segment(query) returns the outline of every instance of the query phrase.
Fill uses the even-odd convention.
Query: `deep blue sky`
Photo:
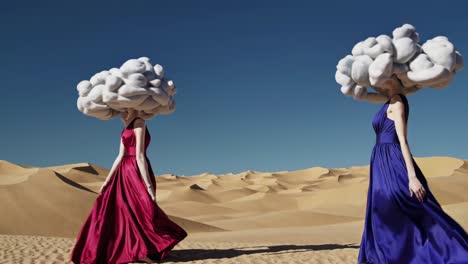
[[[119,137],[123,126],[119,118],[104,122],[84,115],[76,109],[76,84],[81,80],[90,78],[95,72],[120,65],[127,59],[147,56],[154,62],[163,65],[178,87],[177,110],[173,115],[158,117],[148,122],[152,138],[148,154],[156,173],[197,174],[202,172],[225,173],[251,169],[264,171],[300,169],[315,166],[338,167],[368,164],[374,140],[371,119],[380,106],[356,101],[342,95],[334,78],[336,62],[350,52],[355,43],[368,37],[391,33],[395,27],[409,22],[416,27],[423,41],[438,35],[446,35],[466,57],[468,53],[468,1],[461,1],[393,1],[388,5],[378,1],[175,1],[21,1],[2,3],[0,7],[1,92],[0,101],[2,110],[0,142],[0,158],[19,164],[45,166],[89,161],[109,168],[118,152]],[[464,69],[454,80],[450,87],[440,91],[427,89],[409,97],[411,105],[409,140],[414,156],[450,156],[468,159],[468,70]]]

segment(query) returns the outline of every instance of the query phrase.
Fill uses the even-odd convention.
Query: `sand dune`
[[[363,224],[368,184],[369,166],[354,166],[349,168],[327,168],[317,167],[295,171],[264,172],[250,171],[234,174],[215,175],[206,173],[192,176],[162,175],[157,177],[157,201],[173,220],[185,228],[191,235],[170,254],[175,258],[170,263],[355,263]],[[74,238],[91,207],[109,170],[93,164],[80,163],[40,168],[19,165],[0,160],[0,210],[3,214],[0,223],[0,263],[64,263],[73,244]],[[415,158],[427,178],[431,188],[446,211],[467,229],[468,221],[468,161],[449,157]]]
[[[31,175],[37,172],[39,168],[25,168],[25,167],[8,162],[9,161],[0,160],[0,185],[12,185],[27,181]]]
[[[0,222],[0,234],[9,234],[75,237],[92,206],[97,196],[97,192],[109,171],[100,167],[86,163],[82,163],[44,168],[38,168],[26,169],[1,160],[0,167],[0,193],[0,212],[6,212]],[[213,230],[219,231],[223,229],[211,227],[205,224],[174,216],[175,220],[193,232]],[[15,177],[23,179],[14,184],[10,184]]]

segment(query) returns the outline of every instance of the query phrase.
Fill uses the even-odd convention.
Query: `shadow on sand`
[[[245,247],[229,249],[175,249],[168,255],[162,263],[167,262],[183,262],[201,260],[232,258],[238,257],[243,255],[262,254],[276,254],[311,251],[342,249],[355,249],[359,248],[359,245],[353,244],[346,244],[342,245],[338,244],[323,244],[321,245],[283,245],[265,246]]]

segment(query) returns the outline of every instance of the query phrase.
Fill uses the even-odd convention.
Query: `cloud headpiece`
[[[381,35],[377,37],[370,37],[363,41],[357,43],[352,50],[352,55],[347,55],[338,62],[335,79],[341,86],[341,92],[347,96],[362,97],[368,93],[367,87],[381,87],[383,83],[394,75],[400,80],[403,86],[403,91],[416,88],[418,90],[424,87],[441,89],[447,87],[457,72],[461,70],[464,64],[462,56],[455,48],[448,38],[443,36],[438,36],[425,42],[422,46],[418,44],[420,39],[415,27],[409,24],[405,24],[393,31],[393,38],[386,35]]]
[[[106,120],[113,118],[120,113],[133,109],[139,111],[139,116],[145,119],[150,119],[154,117],[158,114],[169,114],[175,111],[175,101],[173,97],[177,91],[173,81],[164,78],[164,70],[162,66],[158,64],[153,66],[148,58],[143,57],[136,59],[131,59],[127,61],[119,68],[114,68],[96,73],[88,80],[84,80],[77,84],[77,88],[79,95],[77,102],[78,110],[87,115],[95,117],[99,119]]]

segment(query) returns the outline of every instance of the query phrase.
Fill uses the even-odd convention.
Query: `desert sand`
[[[327,168],[317,167],[295,171],[266,172],[248,171],[236,174],[213,175],[208,173],[192,176],[161,175],[157,177],[157,200],[162,209],[176,222],[189,232],[189,236],[172,251],[165,263],[356,263],[364,216],[370,166],[355,166],[348,168]],[[0,160],[0,263],[66,263],[80,227],[91,208],[108,170],[94,164],[82,163],[40,168],[19,165]],[[444,156],[443,157],[415,158],[428,179],[431,188],[446,211],[466,229],[468,225],[468,161]]]

